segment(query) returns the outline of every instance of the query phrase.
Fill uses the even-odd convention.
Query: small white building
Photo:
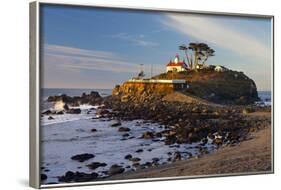
[[[184,60],[180,60],[178,53],[175,57],[175,58],[172,62],[172,59],[166,66],[166,72],[172,71],[173,72],[178,72],[185,71],[189,68],[188,67],[185,62]]]
[[[218,65],[216,66],[215,66],[214,70],[217,72],[223,72],[228,70],[224,67],[219,65]]]

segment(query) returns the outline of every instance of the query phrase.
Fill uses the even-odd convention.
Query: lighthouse
[[[166,66],[166,72],[171,72],[169,71],[176,72],[180,72],[185,71],[189,68],[188,67],[185,62],[184,60],[180,60],[180,58],[178,54],[177,53],[173,61],[171,60]]]
[[[177,53],[174,59],[174,63],[177,64],[178,64],[180,60],[179,59],[179,55]]]

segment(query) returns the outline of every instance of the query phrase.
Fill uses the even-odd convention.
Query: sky
[[[138,74],[142,66],[147,77],[165,72],[166,64],[178,53],[183,60],[185,54],[178,49],[179,45],[194,42],[201,42],[206,43],[216,51],[214,56],[208,59],[207,64],[222,65],[233,70],[241,71],[254,80],[259,90],[271,90],[271,75],[272,49],[271,39],[272,35],[271,24],[271,19],[265,18],[242,17],[195,14],[157,12],[115,9],[80,7],[56,5],[42,5],[41,10],[41,42],[42,88],[79,88],[110,89]]]

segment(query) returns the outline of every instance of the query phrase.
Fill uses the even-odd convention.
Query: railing
[[[171,80],[155,79],[131,79],[126,82],[134,82],[138,83],[136,82],[143,83],[163,83],[178,84],[184,84],[187,82],[184,80]]]

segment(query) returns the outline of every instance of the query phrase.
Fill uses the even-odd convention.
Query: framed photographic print
[[[93,5],[52,3],[38,1],[30,3],[30,186],[37,188],[131,182],[208,177],[273,173],[273,109],[274,103],[273,72],[274,62],[273,31],[274,17],[270,15],[257,15],[132,7],[113,7]]]

